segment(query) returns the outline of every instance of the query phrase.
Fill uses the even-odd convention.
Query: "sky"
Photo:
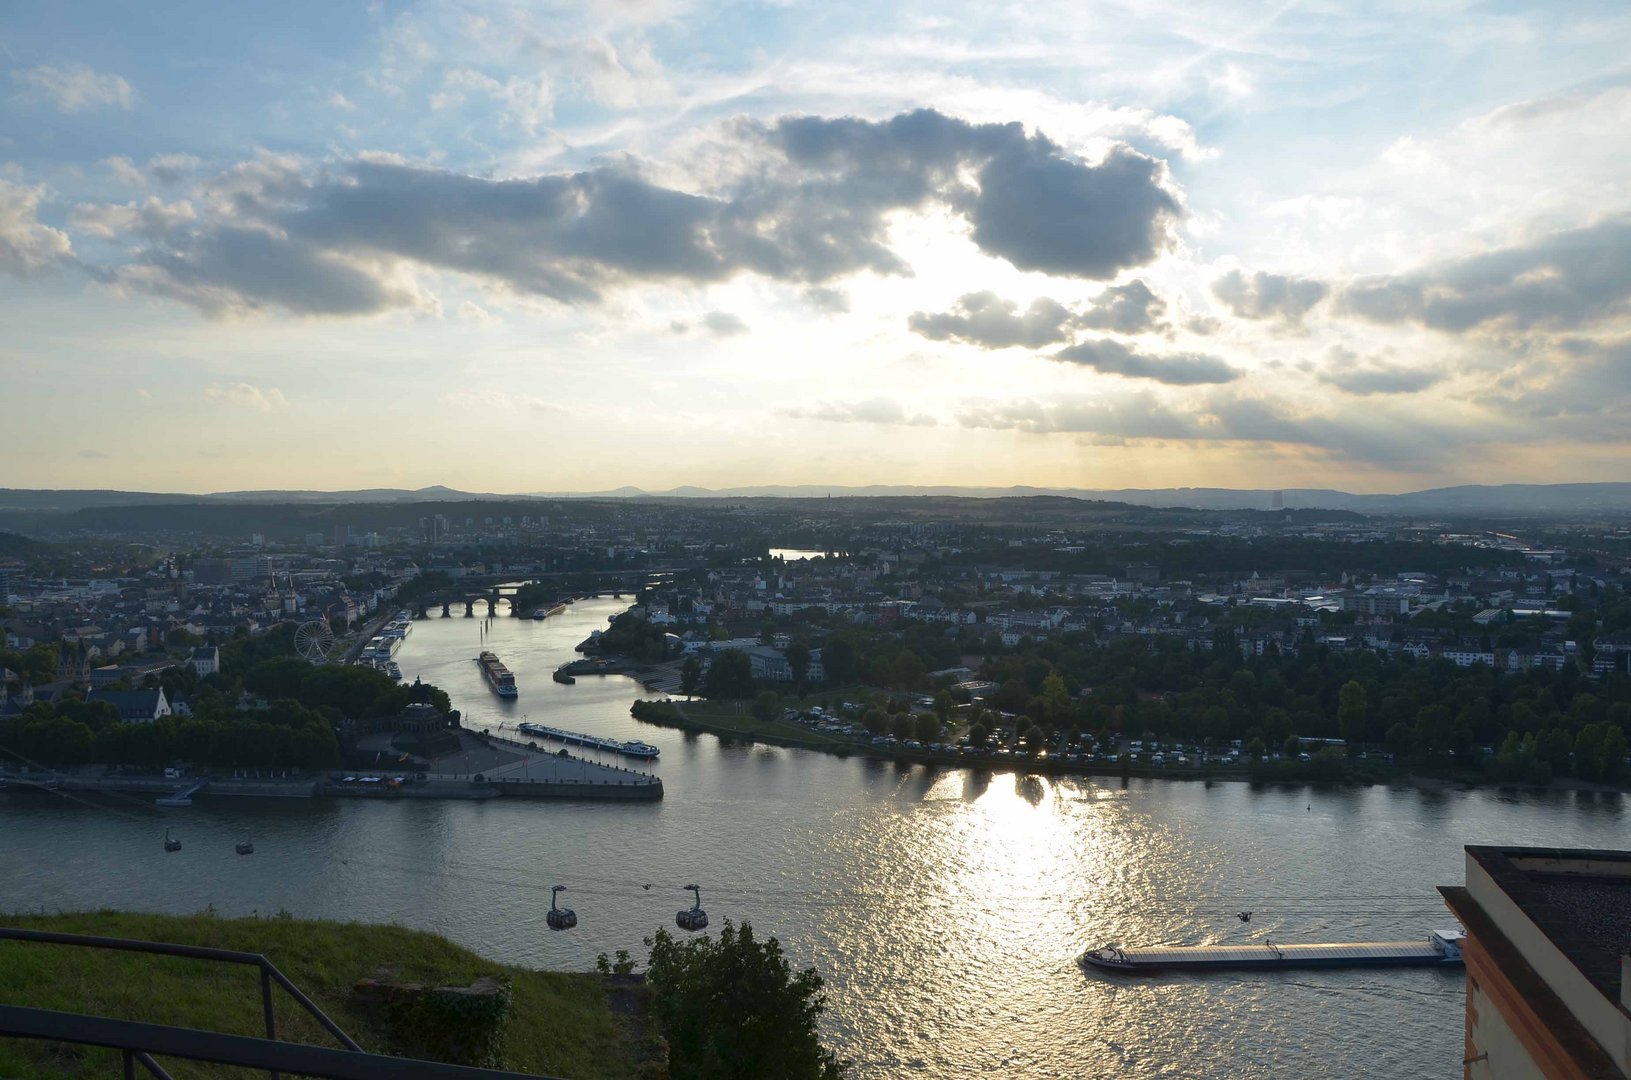
[[[1420,489],[1454,483],[1631,481],[1631,5],[1610,3],[1213,3],[1170,0],[891,3],[616,0],[569,5],[487,2],[131,5],[8,0],[0,25],[0,486],[189,491],[430,486],[505,493],[773,484]]]

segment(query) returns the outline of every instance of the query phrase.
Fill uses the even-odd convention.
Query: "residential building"
[[[189,659],[192,666],[199,676],[202,677],[217,673],[220,669],[219,658],[219,649],[215,646],[207,646],[193,649]]]
[[[120,691],[94,688],[87,692],[86,701],[111,704],[117,709],[122,720],[128,723],[139,723],[152,722],[163,716],[171,715],[172,711],[162,689]]]

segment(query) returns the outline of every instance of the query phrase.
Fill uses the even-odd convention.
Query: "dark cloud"
[[[960,296],[948,313],[915,312],[908,318],[911,331],[933,340],[955,340],[988,349],[1014,347],[1036,348],[1069,340],[1067,328],[1074,318],[1068,308],[1048,298],[1038,298],[1022,314],[1014,302],[1001,299],[992,291],[981,291]]]
[[[1125,334],[1137,334],[1163,331],[1167,326],[1161,321],[1168,305],[1141,279],[1135,279],[1126,285],[1109,287],[1095,299],[1092,305],[1077,318],[1078,324],[1085,327]]]
[[[1364,396],[1383,394],[1405,394],[1416,393],[1436,385],[1446,377],[1443,373],[1381,364],[1361,364],[1336,370],[1323,371],[1318,377],[1320,381],[1353,395]]]
[[[866,423],[907,426],[935,426],[938,422],[930,415],[909,413],[899,402],[886,398],[873,398],[862,401],[852,402],[837,401],[823,402],[812,408],[806,409],[795,408],[783,410],[783,415],[793,418],[845,423]]]
[[[412,297],[386,286],[372,274],[327,253],[316,245],[245,228],[217,228],[174,250],[148,250],[137,264],[120,268],[118,283],[191,304],[210,314],[242,313],[275,306],[300,314],[327,315],[363,315],[410,303]]]
[[[1488,323],[1517,328],[1570,329],[1631,310],[1631,218],[1618,217],[1583,228],[1553,234],[1535,242],[1442,263],[1415,274],[1365,278],[1350,286],[1340,298],[1343,310],[1379,323],[1417,322],[1446,332],[1460,332]]]
[[[915,312],[908,318],[909,329],[932,340],[954,340],[989,349],[1015,347],[1038,348],[1071,340],[1073,327],[1088,327],[1128,334],[1144,333],[1167,328],[1160,320],[1167,304],[1140,279],[1127,284],[1106,289],[1089,306],[1076,312],[1051,298],[1037,298],[1022,313],[1015,302],[1002,299],[992,291],[973,292],[959,297],[950,311],[942,313]]]
[[[1161,185],[1162,163],[1126,148],[1115,149],[1099,166],[1087,166],[1063,157],[1057,147],[1038,137],[1013,146],[991,160],[979,173],[979,192],[967,209],[976,244],[985,252],[1003,257],[1019,269],[1100,280],[1115,277],[1121,270],[1150,262],[1169,246],[1169,225],[1180,215],[1177,201]]]
[[[1212,292],[1239,317],[1250,319],[1278,318],[1291,323],[1299,322],[1306,313],[1326,296],[1329,290],[1326,284],[1318,280],[1258,272],[1249,278],[1241,271],[1235,269],[1213,283]]]
[[[717,336],[724,337],[740,335],[749,332],[749,327],[741,318],[734,314],[721,311],[713,311],[706,314],[702,320],[702,324],[708,331]]]
[[[890,215],[940,205],[967,219],[977,246],[1022,268],[1100,280],[1151,259],[1167,248],[1181,207],[1166,188],[1163,163],[1119,146],[1097,165],[1080,161],[1049,140],[1016,124],[972,124],[927,109],[880,121],[795,116],[768,125],[742,121],[733,129],[750,166],[712,191],[687,192],[656,184],[626,159],[575,172],[499,181],[383,160],[356,160],[325,175],[310,176],[288,159],[264,155],[204,184],[208,217],[183,239],[153,242],[138,260],[149,269],[132,281],[155,292],[192,300],[218,293],[207,309],[280,307],[332,315],[370,309],[387,290],[344,279],[337,300],[325,288],[301,289],[274,272],[222,263],[254,231],[273,266],[336,259],[352,268],[379,266],[381,279],[394,259],[482,277],[507,288],[568,303],[597,301],[606,290],[633,281],[716,282],[744,272],[816,287],[857,271],[907,275],[912,270],[888,245]],[[336,284],[333,264],[322,280]]]
[[[1052,359],[1086,366],[1107,374],[1115,374],[1130,378],[1145,378],[1172,385],[1213,384],[1231,382],[1241,377],[1242,373],[1216,357],[1190,353],[1155,355],[1141,353],[1117,341],[1105,339],[1083,341],[1052,354]]]

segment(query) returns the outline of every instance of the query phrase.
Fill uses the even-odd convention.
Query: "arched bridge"
[[[548,607],[552,601],[584,596],[636,594],[643,590],[672,583],[674,570],[609,570],[605,571],[566,571],[537,574],[520,581],[512,575],[462,578],[441,589],[425,594],[411,602],[417,618],[428,618],[438,609],[442,618],[452,617],[461,607],[464,618],[474,618],[479,605],[491,616],[498,616],[505,606],[513,617],[526,617],[538,606]],[[516,595],[529,586],[559,586],[558,595],[545,589],[542,603],[535,596],[525,605],[516,602]],[[539,590],[527,589],[535,595]]]

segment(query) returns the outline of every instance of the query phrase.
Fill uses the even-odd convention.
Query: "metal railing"
[[[239,1036],[160,1024],[0,1004],[0,1037],[19,1037],[106,1047],[122,1052],[125,1080],[133,1080],[137,1063],[159,1080],[170,1080],[169,1074],[153,1059],[153,1054],[266,1070],[276,1080],[284,1073],[347,1080],[462,1078],[492,1080],[535,1078],[525,1074],[378,1055],[365,1051],[262,954],[198,946],[0,927],[0,940],[95,948],[239,964],[259,969],[265,1038]],[[278,1041],[272,987],[274,982],[344,1046],[344,1050]]]

